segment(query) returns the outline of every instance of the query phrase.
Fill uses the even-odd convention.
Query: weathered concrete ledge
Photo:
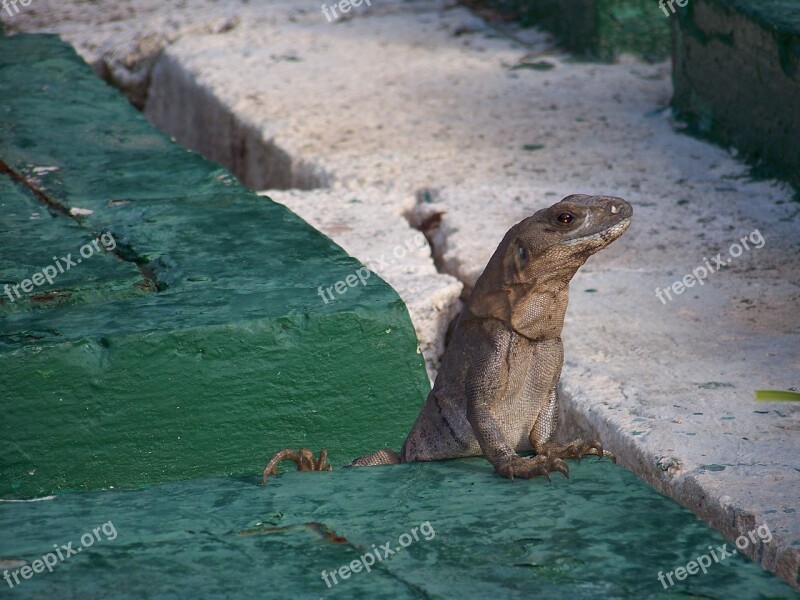
[[[330,186],[330,176],[313,161],[294,158],[271,137],[268,123],[266,131],[258,124],[250,122],[231,112],[209,88],[190,78],[190,74],[174,63],[174,59],[167,52],[155,65],[151,77],[145,114],[163,130],[172,135],[184,145],[197,151],[207,158],[226,166],[244,183],[253,189],[297,189],[306,190]]]
[[[757,162],[775,166],[783,176],[800,186],[800,42],[800,4],[792,0],[693,0],[673,18],[674,109],[698,132],[724,145],[733,145]]]

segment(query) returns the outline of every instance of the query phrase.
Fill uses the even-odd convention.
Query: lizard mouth
[[[592,234],[565,241],[564,246],[586,246],[592,248],[598,248],[607,246],[617,239],[627,230],[631,223],[631,216],[627,216],[622,219],[610,227]],[[601,244],[595,244],[599,241]]]
[[[604,203],[600,211],[587,211],[584,229],[597,229],[593,232],[581,234],[579,230],[575,232],[575,237],[563,241],[564,246],[584,248],[596,251],[610,244],[623,234],[631,223],[633,208],[629,203],[620,198],[607,196],[608,197],[595,197],[595,200]]]

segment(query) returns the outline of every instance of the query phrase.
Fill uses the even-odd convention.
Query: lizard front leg
[[[542,476],[549,478],[549,473],[558,471],[568,477],[568,467],[561,458],[545,455],[528,458],[520,457],[509,442],[491,409],[491,405],[499,403],[504,394],[508,379],[509,364],[507,351],[511,342],[510,332],[498,332],[495,328],[491,328],[487,335],[483,335],[479,348],[471,358],[465,381],[466,415],[485,458],[492,464],[499,475],[513,480],[514,477],[527,478]]]

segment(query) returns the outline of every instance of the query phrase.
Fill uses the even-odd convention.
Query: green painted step
[[[715,599],[798,598],[788,585],[737,554],[715,563],[709,549],[735,547],[686,510],[649,488],[631,473],[605,460],[570,461],[571,477],[511,482],[497,477],[483,458],[312,473],[284,473],[262,488],[255,479],[214,479],[156,486],[146,490],[79,493],[36,502],[0,504],[0,557],[32,563],[58,546],[87,547],[63,561],[47,557],[54,570],[32,573],[12,589],[0,578],[3,597],[84,599],[89,598],[370,598],[629,599]],[[667,574],[705,555],[709,566],[670,585]],[[360,557],[377,551],[381,559],[366,572]],[[769,530],[754,534],[766,550]],[[355,561],[362,565],[357,572],[339,571]],[[330,589],[321,575],[327,572]],[[337,571],[336,585],[329,573]]]
[[[515,15],[522,24],[528,26],[534,25],[541,26],[553,32],[568,49],[593,59],[614,60],[624,53],[632,54],[651,60],[663,60],[670,55],[670,35],[669,20],[659,7],[658,0],[480,0],[479,2],[495,9]]]
[[[399,447],[430,386],[405,305],[392,289],[375,275],[326,305],[316,291],[357,272],[362,266],[289,210],[244,188],[227,171],[176,145],[154,128],[115,90],[96,78],[70,47],[51,36],[0,37],[0,162],[0,260],[0,498],[25,498],[66,491],[123,488],[202,477],[251,475],[261,471],[270,453],[284,446],[328,447],[334,465],[381,446]],[[72,253],[73,267],[21,298],[5,295],[4,285],[17,285]],[[78,264],[81,248],[96,239],[111,241]]]
[[[800,190],[800,0],[692,0],[673,19],[673,75],[674,95],[672,104],[679,116],[687,121],[692,131],[725,147],[735,146],[758,166],[757,173],[784,178]]]

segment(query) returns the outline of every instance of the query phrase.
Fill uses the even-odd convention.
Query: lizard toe
[[[554,458],[552,461],[552,472],[557,472],[555,471],[562,473],[569,480],[569,469],[566,463],[562,459],[558,458]]]
[[[262,474],[262,485],[266,484],[268,477],[273,476],[278,474],[278,465],[284,460],[288,459],[296,463],[298,471],[331,471],[332,467],[327,462],[327,452],[324,450],[321,451],[318,459],[314,457],[313,453],[310,449],[302,448],[299,452],[292,449],[284,449],[277,452],[270,458]]]
[[[518,456],[512,458],[496,467],[496,471],[499,475],[512,480],[516,477],[526,479],[530,479],[536,477],[545,477],[550,480],[550,472],[559,472],[568,478],[568,466],[564,461],[556,457],[544,456],[536,456],[532,458],[523,458]]]
[[[579,459],[583,456],[596,456],[601,457],[605,456],[611,458],[613,462],[617,462],[613,454],[603,449],[602,444],[598,441],[585,441],[581,439],[578,439],[566,445],[559,445],[549,442],[541,444],[535,444],[535,449],[538,454],[565,459]]]

